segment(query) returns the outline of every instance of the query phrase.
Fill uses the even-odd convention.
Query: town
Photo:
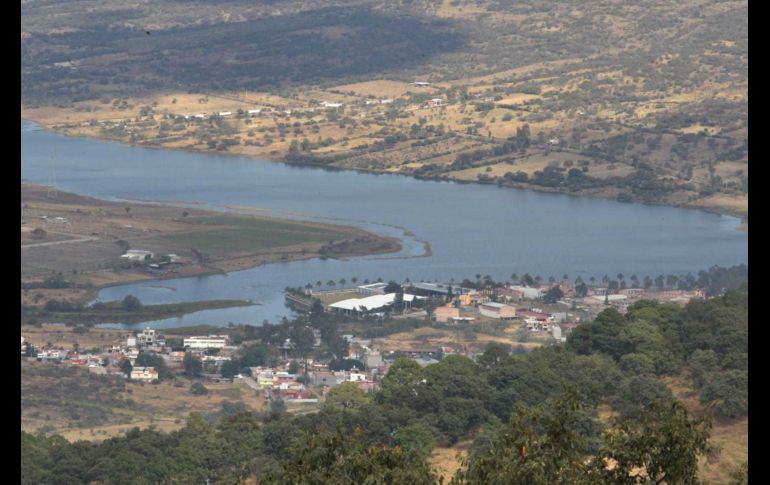
[[[399,340],[342,334],[346,353],[339,359],[316,352],[323,344],[321,330],[313,329],[309,345],[288,338],[268,351],[273,357],[249,362],[243,356],[262,342],[241,341],[238,345],[227,333],[229,327],[222,327],[220,334],[174,337],[174,329],[160,330],[149,328],[127,334],[107,348],[95,348],[86,352],[74,346],[57,348],[21,337],[21,356],[39,361],[81,367],[94,374],[119,376],[132,381],[156,383],[176,373],[208,382],[241,382],[253,389],[267,402],[281,401],[286,404],[311,404],[321,402],[330,389],[344,383],[351,383],[368,393],[376,391],[380,381],[397,357],[409,357],[423,367],[438,362],[448,355],[459,354],[476,360],[494,341],[458,335],[448,342],[417,338]],[[426,325],[451,331],[481,329],[494,325],[496,334],[509,336],[508,346],[519,351],[531,350],[534,346],[561,344],[581,322],[593,320],[605,308],[614,308],[623,314],[634,301],[649,300],[683,305],[695,298],[705,298],[705,289],[697,288],[690,290],[666,288],[659,277],[657,288],[648,277],[647,287],[621,288],[614,279],[609,286],[588,285],[578,278],[574,284],[564,279],[541,286],[528,274],[519,279],[533,284],[496,284],[488,277],[475,283],[466,279],[461,284],[420,282],[414,283],[378,282],[331,290],[298,289],[286,288],[286,303],[301,313],[311,313],[320,305],[324,314],[340,323],[351,321],[375,328],[389,321],[420,320]],[[506,340],[497,338],[498,345]]]

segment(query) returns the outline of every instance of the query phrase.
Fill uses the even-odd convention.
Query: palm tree
[[[355,276],[351,278],[351,282],[354,284],[356,284],[358,280]]]
[[[618,273],[617,278],[618,280],[622,280],[624,279],[624,275],[622,273]]]
[[[565,273],[562,278],[563,281],[567,281],[569,278],[568,274],[566,273]]]
[[[322,282],[320,280],[316,282],[316,286],[320,287],[322,286]]]
[[[593,286],[594,284],[596,280],[597,279],[593,276],[592,275],[589,279],[589,281],[590,281]]]
[[[516,283],[518,280],[519,279],[517,273],[514,272],[511,276],[511,278],[512,282]]]
[[[672,274],[673,275],[668,275],[666,278],[666,285],[671,288],[677,287],[676,286],[676,285],[679,279],[678,277]]]
[[[346,285],[347,282],[345,278],[342,278],[339,280],[339,284],[342,286]]]
[[[637,275],[633,274],[634,275],[631,275],[630,279],[632,283],[632,287],[637,288],[639,287],[639,281]]]
[[[327,283],[328,286],[331,287],[336,285],[336,284],[333,280],[329,280]]]
[[[363,283],[366,285],[370,284],[369,283],[369,280],[367,279],[365,279]]]

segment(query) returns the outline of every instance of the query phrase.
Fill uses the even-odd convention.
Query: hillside
[[[744,1],[648,1],[630,4],[619,2],[508,1],[316,2],[279,1],[261,2],[136,2],[130,7],[112,0],[76,2],[62,6],[35,0],[22,3],[22,116],[64,132],[172,148],[222,151],[289,162],[523,187],[601,197],[703,208],[748,217],[748,4]]]

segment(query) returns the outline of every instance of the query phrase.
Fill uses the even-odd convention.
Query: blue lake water
[[[515,273],[559,277],[566,273],[571,278],[622,274],[629,276],[696,273],[711,266],[748,263],[748,234],[737,230],[739,219],[695,210],[624,203],[484,185],[426,181],[395,175],[381,175],[298,167],[241,157],[139,148],[120,144],[58,135],[23,121],[21,125],[21,178],[32,183],[55,184],[61,190],[106,199],[132,199],[173,202],[223,211],[229,205],[267,209],[275,216],[349,224],[404,240],[404,250],[398,254],[353,258],[349,260],[314,260],[272,264],[228,274],[129,284],[102,289],[97,298],[112,301],[131,293],[147,304],[226,298],[254,300],[260,304],[249,307],[203,311],[181,317],[142,324],[158,328],[210,324],[274,322],[292,313],[284,305],[282,288],[344,278],[427,281],[471,278],[480,273],[502,281]],[[423,258],[423,241],[430,241],[433,255]]]

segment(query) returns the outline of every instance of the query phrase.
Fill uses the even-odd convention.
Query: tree
[[[203,368],[201,360],[190,352],[186,352],[183,359],[183,363],[184,371],[185,375],[191,378],[198,377],[200,376]]]
[[[408,453],[413,453],[420,456],[428,457],[433,449],[436,445],[436,430],[430,426],[423,423],[418,422],[397,429],[394,436],[395,443]]]
[[[543,300],[547,303],[553,304],[560,300],[564,295],[560,287],[557,285],[552,287],[547,291],[543,297]]]
[[[127,312],[131,312],[139,310],[142,306],[142,304],[138,298],[132,295],[128,295],[121,301],[121,308]]]
[[[404,309],[405,304],[404,306],[403,291],[398,291],[400,292],[396,292],[392,306],[393,310],[397,313],[401,313]]]
[[[339,360],[332,360],[329,364],[329,370],[334,371],[348,371],[354,368],[361,370],[365,369],[365,365],[361,361],[354,359],[343,359]]]
[[[650,404],[635,420],[616,419],[611,430],[604,436],[604,444],[593,463],[592,469],[607,483],[638,483],[638,478],[645,477],[650,483],[687,484],[697,483],[698,456],[705,455],[713,450],[709,443],[711,421],[707,416],[691,420],[683,405],[676,401],[659,401]],[[616,465],[611,468],[605,466],[610,461]]]
[[[400,285],[394,281],[392,279],[383,290],[386,294],[402,292],[403,291]]]
[[[669,388],[656,378],[647,376],[632,376],[622,382],[618,390],[611,400],[613,408],[618,411],[621,417],[625,419],[632,419],[637,417],[644,413],[653,403],[659,400],[671,400],[673,396]]]
[[[289,335],[294,348],[299,354],[303,356],[312,351],[315,341],[315,334],[311,328],[301,323],[296,323],[291,327]]]
[[[575,288],[576,296],[580,298],[582,298],[586,296],[588,292],[588,288],[586,284],[581,281],[581,282],[576,285]]]
[[[483,369],[488,371],[496,368],[510,358],[510,352],[501,345],[499,344],[491,344],[477,360],[478,365]]]
[[[286,404],[284,400],[279,399],[271,400],[270,407],[270,411],[272,415],[277,416],[282,415],[286,413]]]
[[[196,382],[191,385],[190,392],[195,395],[203,395],[208,394],[208,389],[202,384],[198,382]]]
[[[144,352],[140,352],[135,361],[135,366],[140,367],[154,367],[158,373],[159,380],[162,380],[173,377],[172,373],[168,368],[163,358],[159,355],[152,353]]]
[[[371,396],[366,393],[355,382],[346,382],[332,388],[328,394],[323,407],[343,409],[360,408],[372,402]]]
[[[428,298],[425,302],[424,306],[428,320],[432,319],[435,309],[442,303],[440,299],[438,302],[435,298]],[[451,292],[451,287],[450,290]]]
[[[748,411],[748,374],[747,370],[732,369],[714,373],[709,377],[707,382],[704,386],[701,392],[700,400],[701,404],[714,403],[716,412],[720,417],[737,418],[746,415]]]
[[[133,367],[129,359],[124,357],[119,363],[119,367],[122,373],[123,373],[127,376],[130,377],[131,373]]]
[[[546,401],[543,405],[527,408],[518,405],[508,424],[497,432],[486,444],[472,448],[471,454],[462,460],[462,467],[452,480],[451,484],[479,484],[492,483],[545,485],[554,483],[596,485],[605,483],[622,484],[654,483],[691,484],[697,483],[698,457],[713,451],[708,442],[711,426],[709,418],[691,419],[682,405],[674,400],[654,401],[635,419],[613,419],[612,427],[600,437],[597,453],[592,458],[587,452],[586,417],[583,398],[574,391],[569,390],[562,395]]]
[[[491,445],[460,459],[462,467],[452,480],[451,484],[473,484],[502,483],[514,485],[541,485],[557,483],[585,483],[583,450],[587,440],[577,431],[583,402],[574,391],[554,399],[549,399],[544,405],[528,408],[517,404],[509,423],[493,437]]]
[[[434,485],[439,479],[423,456],[400,448],[380,445],[366,445],[362,438],[363,430],[357,429],[351,434],[339,429],[335,432],[319,434],[306,433],[302,439],[296,441],[289,459],[281,461],[280,470],[269,470],[261,476],[259,482],[265,484],[303,483],[308,484],[371,484],[390,483],[397,484]]]
[[[240,364],[240,368],[247,367],[254,367],[264,365],[267,359],[268,350],[264,344],[257,344],[244,348],[241,353]]]
[[[375,399],[382,404],[391,404],[395,406],[404,406],[413,401],[418,390],[422,386],[423,374],[423,369],[416,361],[402,357],[395,360],[384,377],[381,382],[380,391],[376,394]]]
[[[237,361],[229,360],[230,361],[225,361],[222,365],[220,369],[220,373],[222,377],[231,379],[239,373],[240,367]]]

